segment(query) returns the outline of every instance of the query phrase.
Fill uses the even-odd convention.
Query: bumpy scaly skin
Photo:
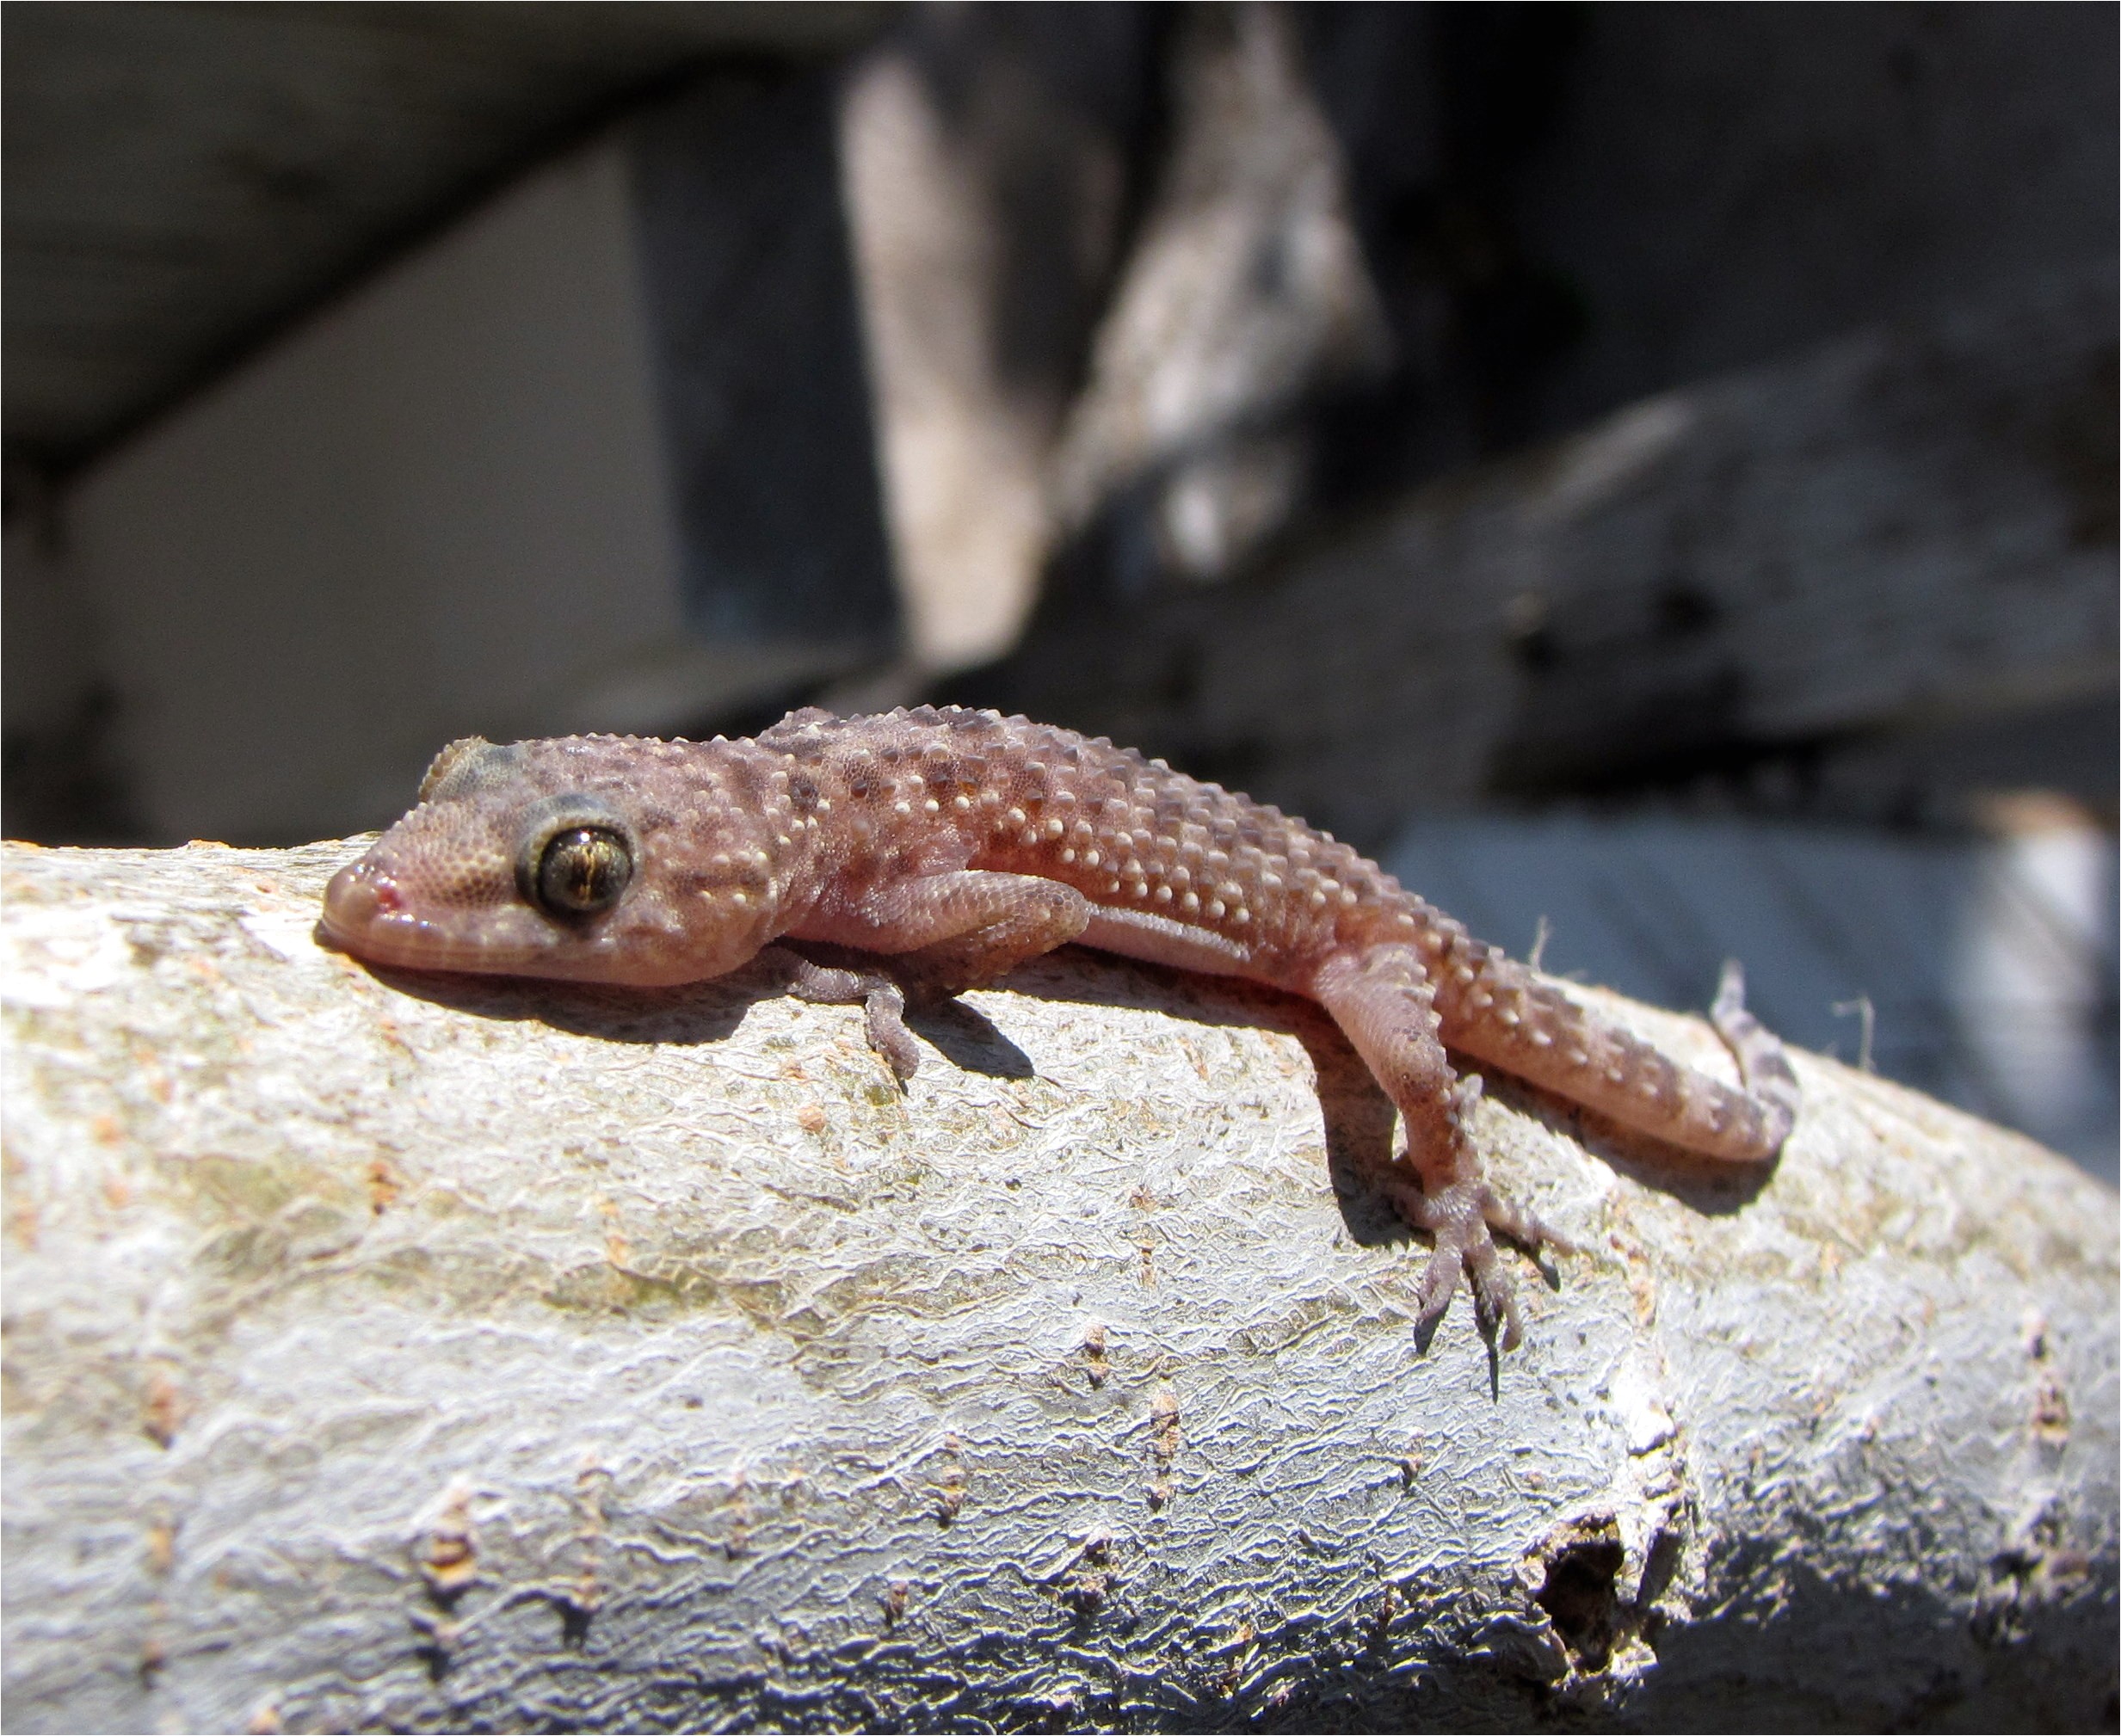
[[[1425,1328],[1441,1315],[1463,1272],[1484,1333],[1517,1342],[1518,1313],[1489,1229],[1534,1247],[1557,1239],[1485,1186],[1466,1130],[1480,1080],[1455,1074],[1446,1045],[1695,1153],[1739,1162],[1771,1159],[1791,1129],[1798,1093],[1779,1044],[1747,1014],[1733,967],[1711,1014],[1748,1087],[1733,1091],[1588,1014],[1326,833],[1101,740],[989,712],[925,708],[861,718],[799,711],[754,740],[691,743],[598,736],[496,746],[472,738],[444,749],[421,788],[421,804],[330,883],[324,926],[337,945],[379,963],[650,985],[713,977],[765,954],[798,995],[866,1003],[870,1040],[904,1079],[916,1050],[900,1019],[905,993],[938,996],[995,980],[1024,960],[1070,941],[1185,968],[1244,976],[1315,998],[1335,1019],[1404,1116],[1411,1167],[1378,1179],[1403,1211],[1436,1238],[1421,1306]],[[573,914],[542,908],[537,867],[552,839],[587,828],[620,840],[631,872],[611,907]],[[786,938],[889,956],[885,971],[828,968],[769,943]]]

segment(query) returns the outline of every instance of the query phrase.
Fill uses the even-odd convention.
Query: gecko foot
[[[1743,971],[1737,960],[1725,960],[1711,1013],[1711,1024],[1737,1065],[1743,1087],[1765,1111],[1761,1139],[1770,1152],[1779,1149],[1791,1132],[1802,1105],[1799,1087],[1780,1041],[1758,1021],[1746,1007]]]
[[[1484,1210],[1494,1197],[1480,1184],[1459,1184],[1442,1189],[1432,1202],[1434,1252],[1421,1285],[1421,1322],[1431,1331],[1446,1309],[1461,1271],[1472,1292],[1477,1325],[1485,1342],[1506,1351],[1515,1348],[1521,1339],[1521,1322],[1512,1282],[1489,1230]]]
[[[887,979],[875,978],[866,981],[864,987],[865,1033],[870,1046],[884,1058],[902,1089],[919,1068],[919,1052],[915,1040],[904,1024],[905,996],[897,985]]]
[[[865,1032],[869,1046],[884,1059],[902,1089],[918,1069],[920,1051],[903,1019],[907,997],[898,984],[885,974],[820,965],[782,947],[771,947],[760,954],[778,971],[789,991],[799,1000],[819,1004],[864,1004]]]
[[[1498,1232],[1536,1255],[1545,1248],[1573,1253],[1575,1245],[1543,1223],[1534,1214],[1508,1204],[1483,1181],[1453,1182],[1429,1194],[1406,1182],[1389,1179],[1384,1190],[1407,1221],[1434,1236],[1434,1253],[1420,1283],[1416,1320],[1417,1339],[1425,1345],[1441,1320],[1463,1277],[1472,1294],[1477,1323],[1484,1340],[1507,1351],[1521,1341],[1522,1324],[1513,1282],[1490,1232]]]

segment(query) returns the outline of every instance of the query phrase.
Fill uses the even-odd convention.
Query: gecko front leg
[[[903,1021],[908,994],[918,1003],[936,1001],[999,979],[1018,964],[1077,938],[1089,921],[1090,906],[1073,888],[1039,877],[983,871],[955,871],[900,880],[872,890],[848,906],[815,917],[790,936],[883,955],[889,962],[874,972],[817,965],[782,948],[772,949],[802,968],[782,967],[792,993],[809,1000],[864,1003],[868,1041],[884,1056],[903,1084],[917,1067],[917,1050]]]
[[[918,1047],[904,1023],[905,996],[898,983],[885,973],[857,970],[819,964],[785,947],[769,946],[760,952],[757,959],[775,972],[784,987],[798,999],[812,1004],[864,1004],[865,1031],[869,1045],[885,1059],[901,1087],[918,1070]]]
[[[1076,939],[1089,923],[1092,908],[1080,892],[1064,883],[1039,877],[988,871],[957,870],[903,878],[869,890],[851,902],[808,921],[793,938],[820,939],[893,957],[895,976],[923,994],[939,998],[997,980],[1017,964]]]

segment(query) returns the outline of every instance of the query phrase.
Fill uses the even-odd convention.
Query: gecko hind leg
[[[1088,903],[1074,888],[1034,877],[983,871],[956,871],[903,880],[874,893],[860,905],[793,938],[875,955],[875,965],[850,968],[817,964],[784,947],[768,947],[788,988],[801,999],[832,1003],[864,1002],[869,1044],[885,1057],[902,1087],[917,1068],[918,1049],[903,1020],[907,1005],[930,1006],[1000,978],[1016,965],[1076,939],[1088,921]]]
[[[1407,1129],[1407,1164],[1414,1173],[1390,1173],[1378,1178],[1384,1191],[1409,1222],[1433,1234],[1434,1249],[1419,1291],[1415,1331],[1425,1343],[1440,1320],[1462,1277],[1472,1293],[1477,1323],[1484,1339],[1507,1351],[1521,1340],[1522,1327],[1513,1285],[1490,1233],[1491,1228],[1532,1249],[1567,1246],[1531,1213],[1508,1204],[1482,1179],[1469,1128],[1483,1088],[1477,1076],[1458,1078],[1442,1045],[1433,987],[1412,948],[1376,947],[1359,958],[1331,960],[1321,971],[1313,989],[1398,1107]]]
[[[1462,1275],[1472,1294],[1477,1325],[1484,1339],[1506,1350],[1515,1347],[1523,1336],[1521,1315],[1494,1234],[1502,1235],[1537,1258],[1545,1249],[1564,1253],[1580,1252],[1575,1244],[1545,1224],[1536,1214],[1502,1197],[1483,1179],[1446,1185],[1433,1195],[1402,1175],[1380,1178],[1381,1189],[1408,1222],[1434,1235],[1434,1251],[1418,1291],[1416,1330],[1425,1343],[1443,1316]],[[1482,1077],[1474,1074],[1460,1079],[1452,1088],[1454,1114],[1461,1128],[1467,1125],[1483,1090]]]

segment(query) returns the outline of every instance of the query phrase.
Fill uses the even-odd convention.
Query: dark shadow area
[[[1486,1068],[1483,1073],[1487,1094],[1578,1144],[1606,1166],[1643,1185],[1667,1194],[1705,1216],[1732,1216],[1755,1199],[1774,1178],[1777,1163],[1737,1163],[1706,1157],[1635,1131],[1559,1095],[1506,1074]]]
[[[953,1065],[963,1070],[999,1078],[1026,1079],[1035,1076],[1035,1068],[1028,1056],[977,1009],[955,998],[931,1006],[909,1009],[905,1022],[909,1028],[936,1048]]]
[[[1517,1593],[1499,1608],[1486,1597],[1426,1599],[1382,1622],[1372,1600],[1329,1622],[1307,1611],[1259,1620],[1245,1681],[1227,1686],[1225,1660],[1209,1656],[1111,1693],[1060,1702],[1027,1690],[990,1722],[1005,1729],[1100,1728],[1176,1732],[1383,1732],[1495,1727],[1500,1705],[1512,1705],[1511,1729],[1566,1731],[1618,1727],[1649,1731],[2088,1729],[2110,1727],[2114,1684],[2111,1584],[2090,1579],[2046,1608],[2047,1626],[2019,1633],[1992,1627],[1970,1636],[1937,1591],[1904,1579],[1838,1583],[1779,1564],[1771,1538],[1709,1563],[1711,1620],[1654,1620],[1648,1628],[1657,1664],[1629,1685],[1625,1720],[1596,1718],[1519,1661],[1509,1638],[1530,1621],[1551,1622],[1575,1649],[1582,1686],[1621,1685],[1600,1671],[1599,1642],[1615,1613],[1625,1622],[1643,1604],[1608,1610],[1616,1589],[1594,1537],[1562,1557],[1563,1591],[1551,1613]],[[753,1672],[720,1668],[659,1681],[637,1702],[669,1728],[712,1725],[764,1687],[768,1713],[795,1728],[928,1729],[948,1722],[964,1682],[1014,1677],[1036,1684],[1058,1642],[1079,1634],[1086,1585],[1056,1610],[1053,1627],[1014,1635],[977,1628],[942,1646],[863,1643],[790,1654],[768,1686]],[[1415,1667],[1429,1657],[1455,1665],[1478,1656],[1494,1670],[1477,1718],[1449,1672]],[[1861,1684],[1906,1679],[1911,1672],[1929,1684],[1921,1694],[1864,1693]],[[1859,1685],[1839,1696],[1819,1690],[1822,1679]],[[2001,1578],[1991,1599],[2000,1609],[2013,1598]],[[1122,1601],[1104,1598],[1106,1619]]]
[[[367,966],[374,978],[394,990],[433,1004],[484,1018],[542,1024],[557,1030],[618,1043],[700,1044],[721,1041],[738,1030],[749,1007],[780,992],[763,978],[754,984],[742,974],[673,988],[636,988],[467,973],[419,971],[389,966]]]

